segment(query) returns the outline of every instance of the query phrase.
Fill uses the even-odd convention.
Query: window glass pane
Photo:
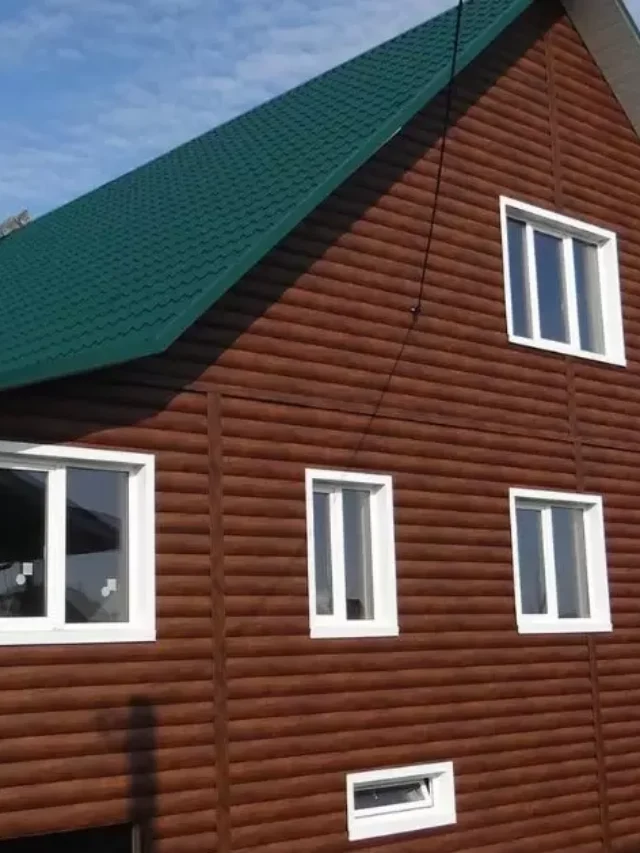
[[[538,290],[541,336],[546,339],[565,343],[569,343],[566,297],[563,273],[563,255],[562,240],[539,231],[535,231],[534,236]]]
[[[314,492],[313,499],[314,553],[316,596],[316,614],[321,615],[332,615],[334,610],[333,599],[331,550],[330,535],[330,493]]]
[[[516,511],[517,515],[517,531],[519,570],[521,594],[521,608],[523,614],[547,614],[547,602],[542,537],[542,514],[539,509],[519,507]]]
[[[69,468],[67,472],[67,545],[66,568],[66,623],[121,622],[128,620],[127,517],[127,498],[128,474],[124,472]]]
[[[527,281],[528,281],[526,259],[526,232],[525,225],[517,220],[508,219],[508,243],[511,301],[514,334],[525,337],[531,337],[532,333]]]
[[[604,354],[604,336],[599,276],[598,255],[598,248],[594,245],[575,239],[573,243],[574,252],[577,300],[581,348],[590,352]]]
[[[0,473],[0,618],[23,617],[42,617],[46,616],[45,551],[47,473],[43,472],[2,469]]]
[[[419,802],[426,802],[424,783],[420,780],[395,784],[381,784],[377,786],[354,788],[354,803],[356,810],[359,810],[409,804]]]
[[[343,497],[345,573],[347,619],[355,620],[374,619],[370,507],[370,492],[366,490],[345,488],[342,493]]]
[[[558,604],[559,617],[570,618],[588,617],[590,615],[584,529],[584,511],[578,508],[557,506],[552,508],[552,521]]]

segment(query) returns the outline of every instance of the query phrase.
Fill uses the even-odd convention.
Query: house
[[[8,235],[0,241],[0,498],[0,853],[151,850],[155,853],[328,853],[377,848],[406,853],[636,853],[640,848],[640,532],[640,144],[639,35],[618,0],[474,0],[431,21]]]

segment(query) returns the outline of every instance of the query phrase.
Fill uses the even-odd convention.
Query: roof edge
[[[159,332],[154,339],[155,351],[164,351],[272,249],[336,189],[401,130],[404,125],[442,91],[449,82],[450,68],[444,68],[426,83],[424,88],[395,113],[358,149],[300,204],[270,230],[257,245],[252,247],[240,257],[238,261],[213,283],[196,299]],[[532,4],[533,0],[514,0],[511,6],[496,19],[457,56],[456,75],[462,71]]]
[[[24,388],[45,382],[49,382],[122,365],[143,358],[163,353],[165,347],[160,348],[150,339],[145,339],[146,346],[141,348],[138,340],[135,345],[124,346],[120,343],[95,349],[88,358],[87,351],[52,361],[31,362],[18,368],[3,372],[0,392],[12,389]]]
[[[624,0],[560,0],[572,23],[606,79],[636,132],[640,135],[640,98],[637,93],[637,79],[640,74],[640,32]]]

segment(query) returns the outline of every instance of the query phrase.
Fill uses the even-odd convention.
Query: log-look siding
[[[558,4],[541,1],[458,80],[422,310],[381,402],[417,301],[438,165],[443,99],[430,106],[312,215],[164,356],[89,377],[1,395],[0,436],[155,450],[158,461],[158,642],[154,645],[0,649],[0,837],[153,815],[156,852],[344,853],[347,849],[344,772],[443,759],[455,761],[459,826],[382,842],[393,853],[635,853],[640,847],[640,712],[640,621],[637,614],[640,487],[640,235],[640,142]],[[500,192],[587,219],[619,233],[628,369],[624,370],[507,345],[498,210]],[[395,485],[400,637],[387,640],[309,640],[303,478],[306,464],[391,472]],[[515,628],[507,490],[515,485],[601,492],[605,501],[614,633],[605,637],[520,637]]]

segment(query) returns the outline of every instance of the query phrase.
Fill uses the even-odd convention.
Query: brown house
[[[628,14],[617,0],[473,0],[5,237],[0,243],[0,678],[0,853],[151,850],[155,853],[330,853],[383,847],[404,853],[638,853],[640,849],[640,152],[640,42]]]

